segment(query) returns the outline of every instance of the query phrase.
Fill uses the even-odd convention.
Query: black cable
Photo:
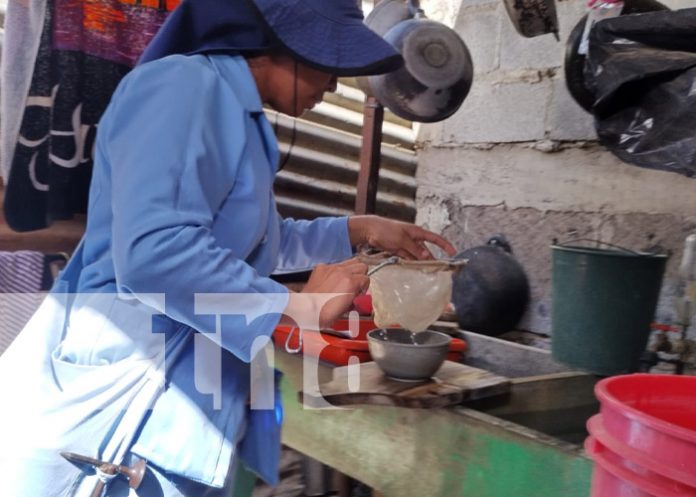
[[[292,116],[293,122],[290,143],[287,153],[280,164],[278,168],[279,171],[283,169],[289,160],[291,156],[292,150],[294,146],[296,138],[296,128],[297,118]],[[298,64],[297,60],[294,60],[294,68],[293,91],[293,112],[297,112],[297,72]],[[276,136],[277,134],[277,130],[278,116],[276,113]]]

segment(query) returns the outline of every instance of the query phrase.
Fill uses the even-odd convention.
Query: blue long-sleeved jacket
[[[248,410],[250,349],[257,338],[270,336],[287,302],[287,289],[267,277],[276,269],[305,269],[321,262],[335,262],[351,256],[346,218],[324,218],[310,222],[281,219],[277,213],[272,188],[278,162],[278,147],[245,59],[226,55],[172,56],[137,67],[122,81],[99,124],[86,235],[52,292],[62,304],[49,303],[43,310],[54,329],[32,332],[47,334],[43,368],[35,371],[33,383],[43,398],[33,410],[38,420],[51,424],[54,447],[111,459],[129,449],[165,470],[214,486],[223,486],[231,460],[238,455],[267,482],[276,482],[279,430],[272,412]],[[259,317],[249,323],[241,316],[221,316],[216,334],[216,317],[195,312],[194,294],[232,294],[252,295],[249,313]],[[217,369],[201,362],[203,347],[195,337],[209,337],[220,358]],[[222,377],[218,396],[205,388],[205,374]],[[78,296],[62,299],[66,291]]]

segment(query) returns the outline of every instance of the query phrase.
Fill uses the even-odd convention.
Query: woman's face
[[[271,65],[265,80],[266,91],[264,97],[264,101],[277,111],[293,116],[299,116],[323,100],[324,92],[331,92],[336,91],[337,79],[334,75],[311,68],[285,55],[275,55],[270,57]]]

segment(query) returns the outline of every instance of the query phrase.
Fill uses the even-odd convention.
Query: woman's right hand
[[[355,296],[366,291],[369,286],[369,278],[367,274],[367,265],[354,259],[350,259],[336,264],[320,264],[315,267],[303,289],[298,295],[291,292],[286,315],[295,321],[299,318],[304,321],[308,320],[315,320],[318,312],[319,328],[329,328],[341,315],[350,309]],[[327,301],[325,294],[338,294]],[[306,313],[315,313],[310,316]]]

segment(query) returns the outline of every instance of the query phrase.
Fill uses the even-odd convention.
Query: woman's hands
[[[301,293],[291,293],[282,323],[299,325],[304,328],[310,327],[309,323],[318,323],[320,328],[330,327],[340,316],[350,308],[356,295],[366,291],[369,285],[369,278],[366,274],[368,266],[354,258],[337,264],[319,264],[312,272]],[[350,240],[353,245],[368,244],[375,248],[393,253],[405,259],[429,260],[434,258],[424,242],[433,243],[450,256],[456,255],[456,250],[447,240],[436,234],[412,224],[371,215],[351,217],[348,222]],[[336,294],[331,298],[327,298],[327,294]]]
[[[440,248],[450,256],[456,255],[456,250],[447,240],[436,234],[412,224],[371,215],[364,216],[353,216],[349,218],[348,223],[350,240],[353,246],[367,244],[380,250],[390,252],[404,259],[429,260],[434,258],[424,242],[431,242]]]
[[[345,312],[349,309],[355,296],[366,291],[369,285],[369,278],[366,274],[368,269],[366,264],[359,262],[355,259],[350,259],[341,263],[330,265],[319,265],[313,270],[307,283],[302,290],[301,294],[316,294],[329,293],[342,294],[329,300],[320,308],[319,321],[322,328],[329,327]]]
[[[317,265],[310,276],[301,293],[291,293],[285,315],[297,323],[301,320],[307,323],[315,321],[318,314],[320,328],[330,327],[341,315],[349,309],[355,297],[366,290],[369,285],[369,279],[366,274],[367,270],[367,265],[354,259],[350,259],[341,263],[328,265],[324,264]],[[339,294],[327,300],[326,294]]]

